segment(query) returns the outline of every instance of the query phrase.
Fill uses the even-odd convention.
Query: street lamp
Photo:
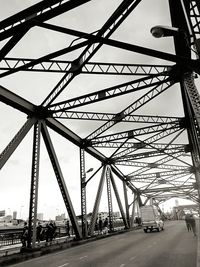
[[[93,170],[93,168],[91,168],[87,170],[86,173],[92,172]]]
[[[184,31],[179,29],[180,28],[172,27],[165,26],[159,25],[152,27],[150,31],[152,35],[156,38],[166,37],[173,36],[178,35],[176,34],[184,33]]]

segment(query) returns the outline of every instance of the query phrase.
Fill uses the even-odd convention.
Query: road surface
[[[80,246],[70,248],[57,253],[50,254],[24,262],[9,266],[22,267],[84,267],[196,267],[197,245],[197,238],[193,236],[192,232],[187,232],[184,221],[173,221],[165,223],[165,230],[161,232],[144,233],[142,230],[138,230],[118,235],[113,236],[84,244]]]

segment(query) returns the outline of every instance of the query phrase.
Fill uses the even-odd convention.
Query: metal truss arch
[[[33,233],[29,232],[29,245],[35,245],[35,228],[37,208],[37,192],[39,181],[39,170],[44,161],[39,162],[40,150],[40,134],[44,141],[63,200],[77,239],[85,238],[94,232],[103,193],[103,185],[107,183],[106,204],[110,220],[110,230],[114,228],[113,211],[113,192],[126,230],[132,225],[129,213],[128,193],[134,193],[137,204],[142,205],[142,196],[160,199],[163,193],[168,198],[178,195],[189,198],[193,201],[200,202],[200,98],[198,90],[200,67],[199,59],[200,53],[200,5],[198,0],[166,0],[164,4],[170,6],[162,11],[169,25],[180,29],[185,34],[173,36],[173,46],[164,44],[161,51],[153,48],[159,46],[152,39],[146,28],[140,34],[137,24],[137,17],[148,17],[148,12],[154,12],[145,1],[138,0],[102,1],[104,7],[98,12],[103,12],[104,16],[98,16],[96,9],[99,1],[79,0],[44,0],[0,21],[0,39],[2,43],[0,51],[0,99],[3,112],[1,131],[4,148],[0,156],[0,168],[5,168],[17,147],[23,145],[22,141],[32,127],[34,132],[29,216],[29,224],[33,229]],[[55,151],[52,138],[61,137],[66,146],[70,143],[78,150],[79,174],[79,183],[76,188],[76,192],[80,199],[81,220],[82,228],[79,227],[75,205],[71,200],[61,167],[60,161]],[[94,176],[98,176],[101,168],[100,183],[94,185],[97,192],[91,215],[91,225],[87,230],[88,200],[92,202],[88,184],[92,182],[93,176],[87,180],[85,168],[91,156],[96,165]],[[18,117],[17,112],[10,117],[8,110],[17,111],[28,119],[17,132],[14,116]],[[73,169],[73,163],[69,161],[70,151],[66,150],[64,156],[68,168]],[[30,29],[38,31],[44,38],[39,39],[28,33]],[[7,142],[6,132],[9,127],[15,129],[12,133],[13,138]],[[30,51],[29,44],[36,45],[41,42],[40,51]],[[53,36],[61,36],[68,41],[59,40],[57,45]],[[91,18],[89,23],[81,19],[87,14]],[[118,179],[122,185],[122,191],[118,190],[116,180]],[[78,14],[76,24],[72,17],[72,12]],[[146,39],[149,44],[148,48],[142,45]],[[46,51],[47,44],[52,47]],[[51,139],[49,130],[53,133]],[[50,42],[43,42],[49,38]],[[6,120],[4,114],[9,115]],[[72,25],[67,28],[63,25]],[[135,31],[130,32],[133,26]],[[133,43],[137,39],[137,45]]]

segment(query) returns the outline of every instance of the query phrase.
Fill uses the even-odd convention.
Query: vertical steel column
[[[100,180],[98,189],[96,199],[95,201],[93,210],[91,220],[89,232],[90,232],[90,235],[93,235],[94,231],[95,225],[97,218],[99,207],[100,201],[102,194],[104,184],[105,180],[106,168],[108,167],[104,166],[102,172],[101,178]]]
[[[87,238],[88,234],[87,225],[87,214],[86,197],[86,181],[85,164],[85,150],[81,148],[80,149],[80,169],[81,187],[81,208],[82,230],[82,234],[83,238]]]
[[[136,195],[134,194],[133,193],[134,197],[133,195],[132,209],[132,213],[130,223],[130,227],[134,227],[134,219],[135,215],[136,201]]]
[[[34,248],[35,247],[36,239],[36,228],[37,214],[38,194],[39,171],[40,148],[40,140],[41,126],[41,122],[39,121],[35,123],[34,128],[33,143],[32,164],[31,184],[30,197],[29,216],[28,237],[28,247],[30,248]]]
[[[109,227],[110,231],[113,231],[113,213],[112,198],[111,189],[110,174],[111,171],[109,165],[107,168],[106,175],[107,189],[108,199],[108,203],[109,219]]]
[[[192,149],[191,150],[192,159],[194,168],[194,172],[197,184],[198,194],[200,199],[200,144],[199,142],[200,138],[200,101],[199,94],[192,80],[191,73],[190,75],[186,74],[181,82],[181,88],[182,96],[184,107],[185,117],[187,124],[187,128],[189,143]]]
[[[46,124],[43,121],[42,126],[42,133],[45,144],[51,161],[54,171],[60,190],[66,207],[68,214],[72,224],[73,229],[77,239],[81,239],[82,238],[82,234],[81,234],[76,216],[67,188],[57,157],[49,134],[47,128]]]
[[[112,171],[110,176],[114,192],[115,192],[115,194],[118,204],[122,217],[124,224],[125,228],[127,229],[129,228],[126,218],[123,208],[119,195],[114,179],[113,174],[112,176]]]
[[[125,203],[126,215],[127,223],[130,229],[130,217],[129,210],[128,199],[127,190],[126,183],[127,182],[123,181],[123,185],[124,195]]]

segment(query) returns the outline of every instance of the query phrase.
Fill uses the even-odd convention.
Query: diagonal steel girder
[[[174,170],[159,172],[151,173],[136,175],[128,175],[127,177],[132,180],[135,181],[143,179],[146,180],[144,179],[148,179],[152,178],[151,179],[155,178],[159,179],[163,177],[168,177],[169,176],[179,178],[179,176],[182,177],[184,175],[188,175],[192,173],[190,169],[186,170]],[[167,179],[169,178],[165,178]]]
[[[177,152],[181,152],[185,153],[185,151],[184,147],[182,147],[178,149],[170,149],[168,148],[163,150],[159,150],[147,152],[136,153],[128,155],[126,155],[120,158],[117,158],[116,161],[125,160],[133,160],[153,157],[160,156],[166,156],[166,152],[169,156],[170,153],[171,155]]]
[[[50,136],[48,132],[46,124],[43,121],[42,126],[42,133],[45,144],[51,161],[53,169],[54,169],[55,175],[57,179],[64,202],[70,218],[71,223],[77,239],[81,239],[82,237],[82,235],[79,228],[77,218],[76,220],[76,215],[74,210],[73,207],[68,191],[58,160],[52,143]]]
[[[118,141],[114,142],[111,142],[103,144],[97,144],[92,147],[97,147],[114,148],[120,148],[118,147],[125,148],[146,149],[152,149],[161,150],[161,151],[165,149],[166,148],[166,143],[154,143],[154,147],[153,148],[150,144],[146,144],[141,141],[142,142],[139,142],[129,141],[125,143],[121,141],[122,142]],[[187,151],[188,144],[169,144],[171,145],[167,146],[170,149],[180,149],[184,148],[186,153],[190,151]]]
[[[84,32],[74,30],[49,24],[46,23],[38,24],[38,26],[53,30],[67,34],[76,36],[87,39],[93,42],[94,43],[99,43],[104,44],[129,51],[146,55],[154,57],[173,62],[177,63],[191,70],[196,70],[199,74],[199,65],[197,61],[198,60],[194,60],[189,57],[183,55],[181,56],[176,55],[159,51],[127,43],[111,39],[110,38],[108,39],[104,37],[98,36],[100,35],[91,34]]]
[[[183,153],[179,151],[174,153],[172,154],[173,155],[169,154],[165,157],[152,163],[151,167],[159,165],[159,164],[163,164],[172,160],[175,158],[177,158],[181,155],[183,155]],[[145,172],[150,169],[150,165],[149,167],[141,168],[129,174],[130,175],[138,175]],[[191,166],[187,163],[189,166],[187,167]]]
[[[122,139],[126,138],[129,139],[134,138],[137,136],[159,132],[165,131],[169,129],[176,129],[174,128],[180,129],[180,124],[176,122],[174,122],[172,123],[161,124],[150,126],[149,126],[133,130],[129,130],[124,132],[102,136],[92,140],[91,143],[95,145],[97,143],[101,143],[113,141]]]
[[[154,76],[146,77],[131,81],[111,87],[91,93],[64,101],[50,105],[49,108],[50,109],[52,114],[56,113],[57,111],[60,112],[65,111],[69,109],[78,107],[94,103],[99,101],[106,100],[110,98],[125,94],[134,92],[140,90],[145,89],[152,86],[157,86],[161,84],[163,82],[157,80],[157,75]],[[167,78],[164,82],[168,82]],[[164,77],[161,78],[164,79]]]
[[[141,145],[136,146],[134,145],[131,147],[129,147],[121,151],[116,154],[115,154],[113,158],[116,159],[132,153],[139,149],[143,148],[141,147],[149,146],[153,147],[155,142],[177,132],[178,131],[180,131],[180,128],[174,127],[170,127],[172,128],[165,129],[165,131],[160,132],[142,141],[140,141]],[[137,140],[138,142],[138,137]]]
[[[115,165],[131,166],[138,167],[147,167],[152,168],[165,169],[178,170],[182,170],[189,171],[190,169],[189,167],[178,165],[161,164],[149,163],[144,162],[128,161],[118,161],[120,162],[115,162]]]
[[[86,3],[91,0],[44,0],[34,5],[7,18],[0,22],[0,40],[3,40],[14,35],[17,32],[23,31],[23,29],[28,27],[28,28],[32,27],[36,25],[36,21],[42,22],[50,19],[56,16],[79,6]]]
[[[116,121],[111,120],[107,122],[103,125],[101,126],[97,129],[91,134],[87,137],[87,139],[91,139],[95,138],[119,122],[125,117],[130,115],[144,105],[153,99],[161,93],[163,92],[171,86],[169,83],[169,86],[166,80],[166,83],[162,83],[156,86],[148,92],[142,96],[133,103],[116,115],[117,119]]]
[[[86,48],[76,60],[75,63],[76,64],[72,64],[72,68],[76,65],[76,75],[72,72],[65,74],[58,84],[56,85],[50,93],[45,99],[42,103],[42,105],[47,106],[49,106],[60,94],[65,88],[74,78],[79,72],[81,69],[92,57],[99,49],[102,45],[101,43],[95,43],[97,44],[92,43],[94,44],[89,44]],[[98,32],[96,36],[100,37],[104,36],[104,39],[108,39],[112,34],[121,24],[125,19],[135,8],[141,1],[142,0],[124,0],[110,17],[108,20],[102,27]]]
[[[171,192],[179,190],[181,191],[184,190],[189,190],[193,188],[193,185],[188,185],[190,186],[186,185],[188,186],[184,186],[168,187],[159,188],[149,189],[144,190],[141,192],[146,194],[149,193],[163,192],[167,192],[171,191]]]

